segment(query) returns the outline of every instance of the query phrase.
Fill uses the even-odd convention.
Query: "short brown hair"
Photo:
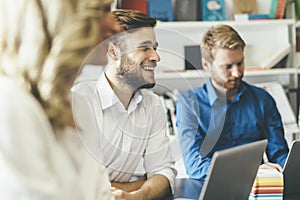
[[[117,34],[110,38],[110,41],[114,43],[117,46],[123,51],[127,51],[126,48],[127,48],[124,42],[127,35],[128,34],[133,33],[140,29],[141,28],[147,28],[151,29],[155,27],[156,23],[156,19],[155,19],[144,13],[140,11],[134,10],[123,9],[119,9],[111,12],[115,19],[118,23],[120,27],[120,33]]]
[[[134,10],[119,9],[117,10],[112,11],[112,13],[116,20],[119,24],[121,28],[121,31],[126,31],[139,28],[146,27],[155,27],[156,23],[156,19],[155,19],[144,13],[136,10]]]
[[[208,31],[203,35],[201,43],[201,53],[203,58],[210,63],[213,62],[215,54],[215,50],[218,48],[223,48],[234,49],[241,48],[243,51],[246,45],[244,41],[235,29],[228,25],[219,25],[208,29]]]

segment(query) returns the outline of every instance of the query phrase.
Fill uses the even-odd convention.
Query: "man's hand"
[[[138,190],[144,183],[147,179],[146,173],[145,175],[141,177],[137,180],[136,181],[123,183],[117,182],[111,182],[111,186],[115,188],[119,189],[123,191],[130,192]]]
[[[118,189],[114,187],[111,187],[111,189],[112,193],[116,200],[139,200],[139,198],[135,195],[131,193]]]
[[[136,190],[131,191],[133,190],[128,191],[128,187],[124,187],[122,188],[112,185],[111,190],[116,199],[117,200],[140,200],[161,199],[166,199],[163,197],[167,197],[172,196],[172,193],[170,185],[168,180],[165,176],[158,174],[156,174],[151,177],[143,182],[144,183],[140,188]],[[126,185],[131,183],[124,183]]]
[[[265,163],[261,165],[260,166],[261,169],[264,169],[273,168],[277,170],[282,173],[283,171],[283,169],[279,164],[267,162],[268,163]]]

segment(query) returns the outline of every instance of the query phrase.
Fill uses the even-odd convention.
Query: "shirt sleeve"
[[[200,134],[198,130],[199,124],[197,114],[197,110],[199,110],[197,100],[194,94],[187,93],[181,96],[180,96],[177,102],[176,109],[176,125],[178,132],[179,141],[184,163],[186,168],[186,171],[190,178],[198,179],[200,180],[204,180],[208,169],[210,164],[210,157],[202,157],[200,154],[200,149],[203,142],[205,136]]]
[[[270,96],[270,100],[269,98],[267,105],[266,103],[265,118],[265,125],[266,123],[265,130],[265,135],[268,140],[268,143],[266,151],[269,162],[276,163],[280,164],[283,168],[289,151],[287,143],[284,136],[284,132],[283,125],[280,114],[276,106],[274,99]]]
[[[162,105],[159,99],[154,105],[151,105],[151,114],[153,122],[151,133],[150,137],[149,137],[145,153],[144,154],[144,167],[148,178],[156,174],[164,175],[169,181],[172,190],[174,193],[174,181],[177,174],[177,170],[175,168],[175,161],[172,155],[170,145],[170,141],[166,133],[166,116]]]

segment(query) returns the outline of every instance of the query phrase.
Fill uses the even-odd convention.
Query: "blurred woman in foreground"
[[[70,101],[70,89],[82,62],[91,50],[103,39],[101,35],[104,31],[100,27],[112,0],[0,0],[0,138],[0,199],[61,199],[65,200],[72,199],[113,199],[107,174],[106,169],[92,158],[82,147],[77,137],[72,116]]]

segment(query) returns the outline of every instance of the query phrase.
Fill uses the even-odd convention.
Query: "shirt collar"
[[[239,101],[242,95],[246,90],[247,88],[245,82],[241,81],[241,83],[239,89],[232,102],[236,102]]]
[[[218,97],[218,96],[212,84],[212,82],[210,78],[207,84],[207,87],[208,95],[210,106],[211,106],[217,101]]]
[[[110,107],[119,101],[117,97],[114,93],[114,92],[111,87],[105,75],[105,72],[103,72],[100,76],[97,82],[97,90],[101,101],[102,109],[106,109],[106,108]]]
[[[143,93],[139,90],[137,90],[134,94],[134,95],[129,105],[128,110],[129,113],[133,111],[142,100],[143,98]]]
[[[211,79],[210,78],[207,84],[207,88],[209,100],[210,106],[214,105],[214,104],[218,99],[220,100],[214,87],[213,87]],[[233,101],[231,102],[234,102],[239,101],[239,100],[241,96],[244,92],[247,89],[244,81],[241,81],[241,82],[238,92],[235,96]]]
[[[114,105],[114,104],[119,103],[121,104],[120,100],[118,98],[115,94],[108,81],[105,75],[105,72],[103,72],[100,76],[98,81],[97,84],[97,89],[101,102],[102,108],[103,110]],[[142,101],[143,97],[143,93],[139,90],[137,90],[134,94],[134,95],[130,103],[128,111],[129,112],[135,109],[140,102]]]

